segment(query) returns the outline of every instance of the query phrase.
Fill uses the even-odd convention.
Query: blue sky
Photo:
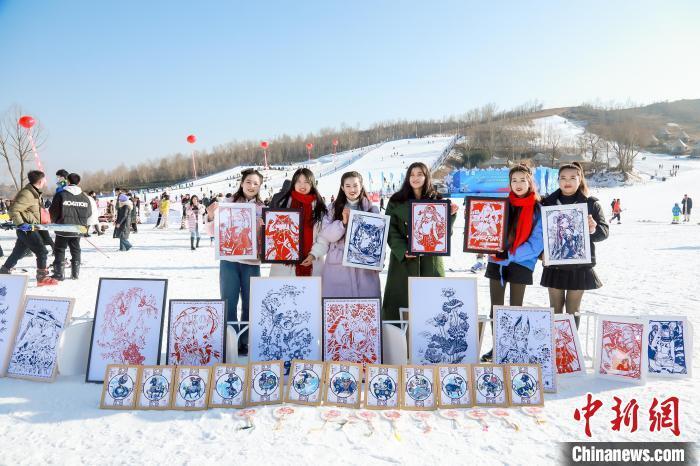
[[[48,171],[63,167],[77,171],[112,167],[189,150],[184,137],[195,132],[201,149],[239,139],[263,139],[287,132],[293,134],[346,124],[365,126],[380,120],[403,118],[439,118],[491,102],[504,109],[537,99],[549,107],[573,105],[589,100],[646,102],[700,97],[700,62],[698,58],[700,2],[589,1],[585,2],[352,1],[273,1],[65,1],[0,0],[0,113],[16,103],[42,123],[49,138],[41,153]]]

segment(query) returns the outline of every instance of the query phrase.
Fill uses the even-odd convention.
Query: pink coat
[[[323,221],[321,230],[311,252],[316,257],[326,254],[325,262],[322,275],[322,297],[346,297],[369,298],[381,298],[381,292],[379,272],[360,268],[342,266],[346,227],[340,220],[333,220],[334,206],[331,206]],[[378,208],[372,205],[369,200],[363,198],[361,210],[378,214]]]
[[[201,231],[202,229],[202,214],[205,210],[205,207],[201,204],[199,204],[197,213],[196,215],[191,205],[187,206],[185,211],[187,224],[190,232]]]

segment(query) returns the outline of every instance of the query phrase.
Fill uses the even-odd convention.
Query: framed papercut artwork
[[[250,308],[249,347],[250,361],[285,360],[285,371],[283,375],[288,375],[292,359],[321,360],[322,319],[321,304],[321,277],[253,277],[250,281]]]
[[[594,370],[597,377],[607,378],[630,383],[643,384],[646,379],[648,359],[647,355],[649,344],[648,320],[616,316],[599,316],[596,337]]]
[[[257,221],[256,216],[256,205],[251,203],[220,203],[215,213],[215,259],[223,260],[258,259]]]
[[[507,386],[509,393],[509,397],[511,406],[543,406],[544,402],[544,397],[542,389],[542,373],[541,366],[536,364],[508,364],[505,369]]]
[[[563,205],[541,206],[543,228],[544,256],[543,262],[545,266],[558,265],[585,264],[591,263],[590,235],[588,220],[588,206],[584,203]]]
[[[282,403],[282,390],[284,379],[284,361],[276,360],[278,361],[250,362],[248,392],[248,405],[260,405]]]
[[[445,365],[437,365],[438,377],[438,385],[439,391],[437,399],[439,408],[464,408],[472,406],[472,395],[473,385],[471,375],[470,365],[466,364],[449,364]]]
[[[390,220],[390,216],[368,212],[352,210],[349,216],[345,237],[345,243],[342,265],[378,271],[383,271],[387,247],[387,240]]]
[[[409,361],[414,364],[424,365],[435,364],[456,364],[475,363],[479,360],[477,288],[477,279],[470,277],[408,277],[409,295],[409,324],[408,328],[409,348]]]
[[[324,364],[322,361],[300,360],[293,360],[291,363],[291,371],[289,375],[284,400],[286,402],[310,405],[320,405],[322,401],[322,394],[324,383]]]
[[[467,197],[465,215],[464,252],[494,254],[504,251],[508,226],[509,203],[507,198],[479,197],[478,196]]]
[[[476,406],[490,406],[503,407],[508,406],[508,394],[505,382],[505,366],[501,365],[487,364],[476,364],[471,365],[474,388],[473,392],[474,396],[472,404]]]
[[[544,392],[556,392],[556,377],[557,373],[555,359],[553,308],[544,308],[509,306],[494,306],[494,346],[493,363],[498,364],[540,364],[542,368]]]
[[[302,211],[298,209],[288,209],[268,208],[263,210],[264,227],[263,242],[263,253],[262,262],[269,263],[295,264],[301,262],[304,258],[301,257],[301,238],[303,238],[303,223],[301,220]]]
[[[105,368],[104,381],[100,403],[100,408],[105,409],[134,409],[138,390],[137,386],[138,380],[139,366],[132,365],[110,364]]]
[[[69,324],[74,302],[74,298],[45,297],[41,296],[26,296],[22,318],[16,336],[7,371],[7,376],[11,377],[50,382],[54,380],[58,372],[57,365],[59,339],[65,327]]]
[[[324,400],[324,404],[354,408],[360,408],[363,367],[361,364],[343,361],[326,361]]]
[[[554,314],[554,337],[555,343],[556,365],[557,372],[559,376],[585,375],[585,371],[584,361],[574,316],[570,314]]]
[[[404,365],[402,369],[402,409],[411,410],[433,410],[437,408],[437,389],[438,385],[436,382],[438,370],[436,366]]]
[[[224,364],[217,364],[213,366],[213,373],[210,385],[210,391],[209,407],[214,408],[241,408],[245,406],[246,400],[246,389],[248,382],[248,365]]]
[[[158,366],[150,365],[140,367],[137,387],[138,391],[136,405],[136,409],[153,410],[165,410],[170,409],[173,398],[173,394],[175,366]]]
[[[160,350],[162,341],[163,325],[167,287],[167,279],[107,278],[100,278],[98,289],[86,374],[86,382],[102,383],[107,364],[148,365],[160,365]]]
[[[323,355],[325,361],[344,361],[364,364],[378,364],[382,363],[381,316],[381,304],[379,298],[323,298]]]
[[[395,365],[378,365],[370,364],[366,366],[365,401],[365,409],[398,409],[401,397],[400,386],[401,370],[401,366]]]
[[[424,255],[437,255],[450,256],[450,210],[451,202],[447,200],[410,200],[409,204],[408,253],[415,256]]]
[[[648,362],[648,373],[650,377],[684,378],[691,377],[692,373],[693,334],[691,325],[686,317],[656,316],[643,317],[648,321],[648,332],[645,338],[648,342],[647,358]]]
[[[21,319],[21,315],[27,284],[27,275],[21,275],[0,274],[0,377],[5,375],[13,348],[17,328]]]
[[[169,311],[166,362],[173,365],[208,366],[225,362],[226,320],[226,303],[222,300],[169,300]]]
[[[176,366],[175,371],[175,381],[172,408],[179,410],[202,410],[208,408],[209,387],[211,376],[211,367],[197,366]]]

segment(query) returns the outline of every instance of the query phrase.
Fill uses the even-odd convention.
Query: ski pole
[[[112,258],[101,249],[86,237],[85,236],[85,240],[90,244],[98,251],[103,254],[103,255],[109,259],[111,259]]]

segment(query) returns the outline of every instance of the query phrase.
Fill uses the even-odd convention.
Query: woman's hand
[[[312,254],[309,254],[301,263],[300,265],[306,267],[311,266],[315,258]]]
[[[451,206],[451,215],[455,215],[458,212],[459,208],[458,204],[454,203],[452,203]]]
[[[264,225],[264,220],[262,218],[258,217],[257,220],[257,224],[258,228],[263,227]]]
[[[410,255],[407,251],[405,254],[405,258],[408,259],[415,259],[417,256]]]
[[[597,225],[597,224],[593,218],[589,213],[588,217],[588,221],[589,229],[590,234],[593,234],[595,232]]]
[[[343,225],[347,225],[349,220],[350,210],[349,208],[345,207],[342,212],[342,221]]]

